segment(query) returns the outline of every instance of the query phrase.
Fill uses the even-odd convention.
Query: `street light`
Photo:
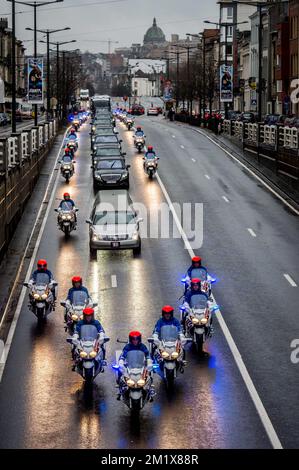
[[[180,78],[179,69],[179,57],[181,54],[185,54],[185,52],[178,52],[178,50],[176,51],[168,51],[168,53],[176,54],[177,69],[176,78],[176,109],[178,109],[179,105],[179,97],[180,93],[179,84],[179,76]],[[177,48],[177,45],[173,45],[176,46]]]
[[[259,46],[258,47],[259,51],[258,58],[258,121],[261,122],[262,118],[262,38],[262,26],[263,28],[262,19],[262,8],[268,7],[276,5],[280,5],[288,2],[288,0],[270,1],[271,2],[265,1],[261,1],[251,2],[247,1],[233,0],[233,3],[237,5],[245,5],[256,6],[259,14],[259,23],[258,42]]]
[[[65,0],[54,0],[42,2],[34,1],[28,2],[17,0],[6,0],[12,3],[12,27],[13,31],[12,36],[12,60],[13,76],[12,74],[13,85],[12,108],[15,108],[14,112],[14,116],[12,115],[12,126],[13,132],[16,132],[16,117],[15,113],[16,107],[16,87],[15,54],[15,47],[16,43],[15,32],[15,4],[19,4],[29,6],[34,8],[34,59],[37,60],[37,8],[51,4],[63,2]],[[37,104],[34,104],[34,115],[35,127],[38,123]]]
[[[211,24],[215,25],[220,28],[225,26],[225,66],[227,66],[228,59],[227,54],[227,39],[228,33],[227,33],[229,25],[230,26],[235,26],[248,23],[248,21],[237,22],[225,23],[212,22],[208,20],[203,21],[207,24]],[[225,107],[225,117],[227,120],[228,116],[228,103],[226,102],[224,103]],[[220,96],[220,90],[221,86],[219,83],[219,98]],[[220,51],[220,37],[219,39],[219,53]]]
[[[58,29],[49,29],[41,30],[37,29],[37,32],[39,32],[46,35],[47,39],[47,116],[49,120],[50,114],[50,63],[50,34],[51,34],[63,31],[69,30],[72,28],[68,27],[64,27],[66,28]],[[28,27],[29,28],[24,28],[29,31],[34,31],[33,29]]]
[[[195,46],[189,46],[177,44],[176,46],[183,48],[187,50],[187,73],[188,93],[188,114],[191,115],[192,115],[192,102],[191,98],[190,81],[190,50],[193,49],[197,49],[197,47]]]
[[[56,91],[57,97],[56,96],[57,102],[57,111],[58,111],[60,103],[59,102],[60,95],[59,90],[59,77],[60,73],[59,66],[59,49],[61,45],[63,45],[78,42],[75,40],[70,40],[72,41],[54,42],[50,42],[49,40],[49,44],[55,45],[56,47],[57,64],[56,67],[56,79],[57,83],[56,87],[57,87]],[[38,42],[48,44],[48,42],[46,41],[41,40]]]

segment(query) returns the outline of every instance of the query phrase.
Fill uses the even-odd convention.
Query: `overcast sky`
[[[53,6],[45,6],[38,8],[38,28],[42,29],[47,28],[56,29],[68,26],[73,30],[52,35],[52,40],[63,41],[76,39],[78,43],[63,47],[72,49],[78,47],[83,51],[88,50],[92,52],[108,52],[108,45],[97,41],[110,39],[119,42],[111,47],[129,46],[133,43],[142,43],[145,32],[151,26],[154,15],[168,40],[173,32],[184,38],[186,32],[196,33],[203,29],[203,20],[207,19],[218,22],[219,16],[219,7],[216,0],[70,0],[64,0],[64,2]],[[25,41],[28,53],[32,52],[33,43],[26,41],[32,39],[33,33],[24,30],[28,26],[33,28],[33,8],[17,4],[17,11],[26,12],[17,15],[17,38]],[[2,17],[11,12],[11,3],[5,0],[0,0],[0,16]],[[44,44],[39,44],[39,51],[44,52],[45,48]]]

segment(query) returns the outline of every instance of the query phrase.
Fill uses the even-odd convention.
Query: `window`
[[[232,45],[227,45],[226,48],[226,54],[229,55],[227,56],[232,55]]]
[[[228,19],[232,19],[233,17],[233,7],[227,7],[227,17]]]
[[[233,28],[232,26],[228,26],[227,29],[227,37],[230,38],[233,36]]]

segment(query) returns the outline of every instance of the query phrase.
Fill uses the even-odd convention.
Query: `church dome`
[[[156,18],[154,18],[152,27],[149,28],[146,33],[144,37],[144,44],[150,44],[163,43],[166,41],[165,36],[162,30],[162,29],[157,26]]]

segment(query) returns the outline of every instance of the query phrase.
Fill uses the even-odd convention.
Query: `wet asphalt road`
[[[51,211],[37,257],[46,257],[59,283],[59,299],[65,298],[72,275],[83,275],[92,296],[100,305],[98,315],[111,339],[107,346],[109,368],[98,377],[91,396],[84,392],[81,378],[71,370],[70,352],[63,326],[63,309],[58,307],[43,330],[38,330],[35,318],[24,303],[0,387],[0,448],[270,448],[270,443],[217,322],[214,336],[207,346],[208,356],[200,361],[190,349],[187,353],[188,364],[184,374],[178,377],[173,395],[168,395],[160,378],[155,376],[157,395],[153,404],[146,405],[138,422],[131,420],[129,409],[115,399],[116,391],[112,366],[118,348],[117,338],[126,339],[129,330],[139,328],[146,339],[151,333],[163,304],[172,303],[177,309],[182,291],[180,280],[191,260],[180,239],[143,239],[141,256],[134,258],[131,252],[98,252],[97,261],[89,261],[87,218],[94,199],[91,178],[88,124],[80,131],[80,149],[77,156],[76,174],[68,187],[60,178],[56,196],[58,200],[67,189],[80,207],[78,229],[67,242],[57,228],[55,212]],[[298,289],[290,286],[282,274],[289,273],[295,281],[299,281],[297,237],[299,219],[294,216],[217,148],[193,131],[158,118],[141,117],[136,120],[145,127],[148,144],[154,144],[161,158],[159,174],[173,202],[204,202],[204,240],[202,248],[194,251],[203,256],[211,272],[220,279],[214,290],[217,301],[280,439],[285,447],[298,447],[299,441],[297,398],[299,367],[290,362],[290,341],[299,336],[298,315]],[[157,181],[149,181],[142,169],[142,160],[133,149],[131,133],[119,125],[131,170],[131,195],[134,201],[141,202],[154,211],[165,200]],[[111,278],[115,274],[118,288],[113,288]],[[257,236],[253,238],[246,228],[254,230]],[[59,204],[55,199],[52,210]]]

